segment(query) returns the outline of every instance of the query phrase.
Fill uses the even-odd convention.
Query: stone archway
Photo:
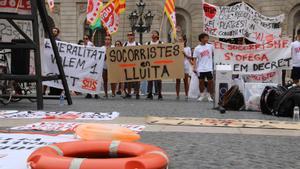
[[[188,45],[191,45],[192,33],[192,24],[190,12],[189,14],[185,9],[181,8],[176,8],[176,18],[177,26],[182,30],[178,30],[177,33],[178,34],[184,34],[187,36],[188,40]],[[167,17],[165,17],[166,19],[164,20],[166,27],[164,30],[166,31],[165,34],[166,35],[168,35],[167,40],[169,42],[171,42],[171,26]],[[165,36],[164,38],[166,38]]]
[[[288,24],[288,34],[291,36],[295,35],[297,30],[300,28],[300,4],[297,4],[296,6],[292,8],[291,12],[289,13]]]

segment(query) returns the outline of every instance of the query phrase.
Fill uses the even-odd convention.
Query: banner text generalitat
[[[99,49],[95,48],[87,48],[83,46],[71,44],[61,43],[58,41],[56,41],[58,50],[58,52],[63,53],[65,53],[73,55],[73,56],[93,58],[95,60],[101,60],[101,58],[105,56],[105,53]],[[51,44],[48,40],[46,43],[45,41],[45,48],[51,48]]]

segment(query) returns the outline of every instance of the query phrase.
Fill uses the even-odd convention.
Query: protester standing
[[[292,58],[293,66],[291,74],[291,78],[293,79],[293,83],[296,84],[300,83],[299,82],[300,76],[300,28],[297,32],[297,36],[296,41],[295,41],[291,44],[292,52]]]
[[[83,46],[86,47],[94,47],[94,44],[91,42],[90,37],[89,35],[84,35],[83,40]],[[91,94],[87,94],[85,98],[89,98],[87,99],[92,98],[92,95]],[[95,99],[99,99],[99,97],[96,93],[95,98]]]
[[[213,45],[209,44],[208,45],[209,35],[205,33],[201,33],[198,38],[200,43],[195,49],[194,51],[193,58],[195,58],[196,64],[194,64],[194,72],[197,73],[199,80],[200,97],[199,97],[198,101],[203,101],[205,98],[205,92],[204,94],[205,88],[205,78],[206,80],[207,78],[208,84],[207,88],[208,94],[207,98],[209,102],[213,102],[212,95],[213,97],[213,73],[212,75],[213,69],[213,52],[214,50]]]
[[[148,90],[147,88],[148,92],[147,99],[153,99],[153,95],[152,90],[153,92],[153,81],[156,87],[157,85],[158,100],[162,100],[163,98],[161,90],[162,92],[162,80],[149,80],[148,83]],[[156,30],[154,30],[150,33],[152,34],[151,37],[152,40],[146,43],[146,45],[152,45],[163,44],[163,42],[159,40],[159,32]]]
[[[131,95],[131,90],[134,85],[134,94],[136,95],[136,99],[139,99],[140,97],[139,93],[140,87],[140,82],[138,81],[136,82],[129,82],[125,84],[126,88],[127,88],[127,92],[125,96],[123,97],[125,98],[129,98],[133,97]],[[123,46],[138,46],[141,44],[135,41],[135,33],[130,31],[129,33],[128,31],[127,38],[128,36],[128,41],[123,44]]]
[[[121,95],[123,94],[124,90],[124,83],[122,82],[121,81],[118,85],[118,89],[116,93],[116,94]],[[116,40],[118,41],[115,41],[115,47],[122,47],[123,45],[121,41],[120,40]]]
[[[192,58],[192,53],[191,48],[187,46],[187,40],[186,35],[182,35],[178,37],[178,42],[180,43],[184,43],[184,52],[183,50],[184,58],[184,81],[185,97],[186,101],[188,99],[189,83],[189,75],[191,70],[191,66],[190,61]],[[176,79],[176,91],[177,99],[179,99],[179,95],[181,79]]]
[[[105,61],[104,63],[102,76],[103,80],[104,94],[105,92],[104,98],[108,98],[108,74],[106,61],[107,57],[105,54]],[[105,46],[104,46],[107,51],[107,48],[114,47],[113,45],[112,47],[112,37],[110,35],[106,35],[105,38]],[[115,94],[116,88],[116,83],[111,83],[112,97],[115,97],[116,93]]]
[[[49,86],[49,91],[48,95],[61,95],[61,94],[63,90],[58,88],[50,87]],[[60,32],[59,28],[55,27],[53,28],[52,29],[52,34],[56,42],[57,41],[61,41],[61,39],[59,37]],[[44,86],[44,95],[47,87],[47,86]]]

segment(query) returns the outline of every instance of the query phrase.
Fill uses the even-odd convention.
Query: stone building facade
[[[92,33],[86,24],[85,25],[87,0],[55,0],[55,8],[54,12],[49,14],[55,25],[61,29],[61,40],[75,43],[80,39],[82,39],[83,35]],[[292,37],[294,31],[300,28],[300,0],[243,0],[250,5],[256,10],[266,16],[275,16],[281,14],[285,14],[285,19],[282,26],[283,30],[283,36],[287,36]],[[203,28],[202,19],[202,7],[201,9],[202,1],[200,0],[176,0],[176,5],[177,21],[183,32],[187,35],[189,42],[188,42],[190,46],[195,47],[198,42],[197,38],[199,33],[201,33]],[[152,30],[161,30],[161,37],[163,41],[168,41],[168,36],[171,28],[166,16],[163,16],[164,0],[147,0],[146,3],[145,11],[151,10],[155,15],[151,29]],[[122,15],[119,30],[116,34],[113,35],[113,41],[118,40],[125,41],[127,38],[126,33],[131,30],[128,17],[133,10],[137,8],[136,5],[137,0],[127,0],[126,5],[126,11]],[[231,5],[242,1],[239,0],[206,0],[206,1],[215,5]],[[95,35],[95,44],[101,45],[105,34],[105,30],[98,30]],[[144,42],[150,39],[150,33],[144,33]],[[136,40],[139,40],[138,34],[136,34]],[[105,4],[108,0],[104,0]]]

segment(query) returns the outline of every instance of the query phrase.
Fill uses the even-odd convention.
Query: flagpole
[[[92,39],[93,44],[94,42],[94,38],[97,31],[97,29],[95,29],[95,31],[93,32]]]
[[[20,1],[22,0],[18,0],[16,8],[16,14],[18,11],[18,9],[20,5]]]
[[[162,31],[162,27],[164,22],[165,14],[165,10],[163,6],[163,11],[162,16],[163,14],[162,18],[159,31],[161,37],[162,34],[161,31]]]

